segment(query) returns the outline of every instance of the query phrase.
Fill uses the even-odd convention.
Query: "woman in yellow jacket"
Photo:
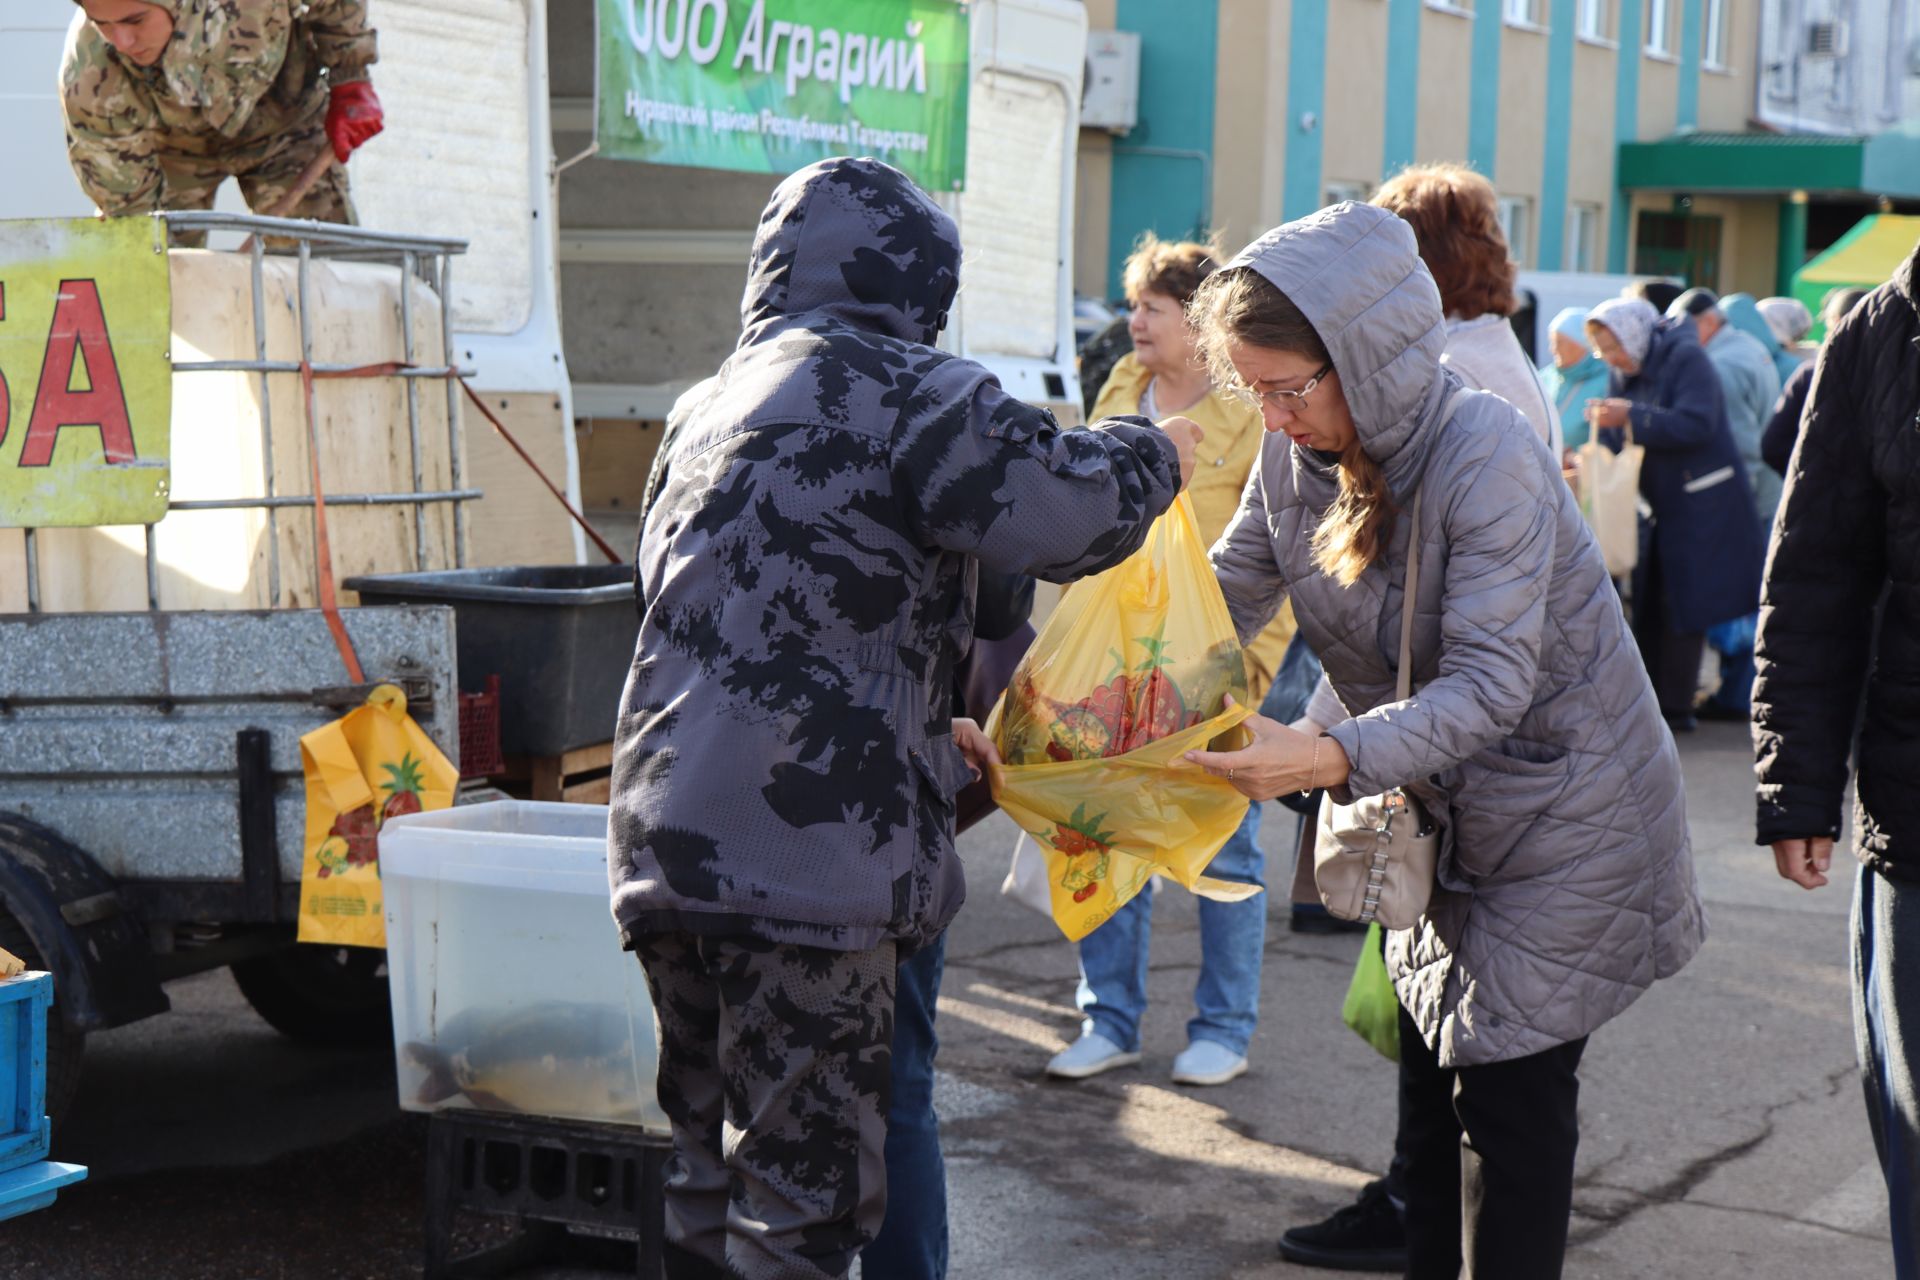
[[[1134,350],[1116,364],[1095,403],[1091,418],[1138,413],[1157,421],[1177,414],[1194,420],[1206,432],[1188,489],[1200,529],[1209,542],[1219,539],[1236,510],[1265,435],[1258,409],[1213,386],[1186,329],[1185,308],[1197,286],[1217,265],[1212,249],[1202,244],[1162,242],[1149,233],[1126,263],[1123,280],[1131,311],[1129,325]],[[1265,894],[1235,904],[1199,899],[1202,962],[1195,990],[1196,1016],[1188,1023],[1188,1046],[1173,1062],[1172,1081],[1192,1085],[1221,1084],[1247,1071],[1247,1048],[1256,1024],[1267,906]],[[1079,1039],[1052,1059],[1046,1071],[1057,1078],[1079,1079],[1140,1062],[1140,1020],[1145,1011],[1152,895],[1150,886],[1080,943],[1081,974],[1077,1003],[1087,1016]],[[1255,805],[1209,867],[1210,876],[1264,884],[1264,856],[1258,840],[1262,806]],[[1295,629],[1290,608],[1246,650],[1252,698],[1258,703],[1275,678]]]

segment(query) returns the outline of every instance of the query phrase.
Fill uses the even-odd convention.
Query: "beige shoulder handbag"
[[[1379,923],[1386,929],[1409,929],[1427,908],[1436,875],[1439,834],[1418,800],[1396,787],[1380,795],[1362,798],[1349,805],[1336,804],[1330,795],[1324,796],[1318,817],[1314,857],[1314,875],[1322,902],[1330,913],[1342,919]],[[1412,640],[1420,554],[1419,494],[1415,494],[1400,633],[1397,702],[1411,696]]]

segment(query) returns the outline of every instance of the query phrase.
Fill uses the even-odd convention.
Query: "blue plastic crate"
[[[45,1085],[47,1061],[46,1024],[52,996],[52,977],[46,972],[30,972],[0,983],[0,1174],[46,1159],[49,1151],[50,1127],[45,1111]]]
[[[87,1171],[84,1166],[44,1160],[0,1174],[0,1221],[52,1205],[60,1188],[85,1178]]]

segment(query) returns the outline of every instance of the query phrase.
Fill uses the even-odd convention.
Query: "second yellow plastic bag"
[[[1242,821],[1249,801],[1224,780],[1178,761],[1184,752],[1226,738],[1216,749],[1234,749],[1245,741],[1246,664],[1185,495],[1155,524],[1142,548],[1120,566],[1070,587],[1036,639],[986,726],[1004,762],[990,776],[995,801],[1034,838],[1046,860],[1053,918],[1069,939],[1080,940],[1132,899],[1156,872],[1206,896],[1236,901],[1259,891],[1254,886],[1211,879],[1201,872]]]
[[[300,942],[377,947],[385,946],[384,918],[376,834],[386,820],[400,814],[443,809],[452,805],[459,772],[409,715],[404,690],[384,683],[373,690],[364,706],[300,738],[306,789],[305,847],[297,935]]]

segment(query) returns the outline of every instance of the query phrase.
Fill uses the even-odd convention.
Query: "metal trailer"
[[[167,980],[230,964],[244,995],[269,1023],[293,1037],[315,1041],[376,1043],[390,1034],[384,952],[294,944],[305,829],[299,737],[361,703],[375,681],[405,687],[413,716],[452,760],[459,758],[454,612],[441,606],[347,609],[340,612],[370,684],[352,685],[321,610],[169,611],[161,609],[154,526],[146,527],[148,610],[136,613],[43,613],[35,533],[25,531],[28,613],[0,616],[0,945],[55,975],[55,1005],[48,1029],[47,1111],[57,1118],[74,1095],[86,1034],[165,1012]],[[460,241],[250,215],[160,213],[169,230],[249,233],[255,358],[173,363],[175,374],[243,370],[259,377],[264,472],[259,494],[170,503],[170,510],[253,508],[267,512],[271,601],[283,602],[277,525],[282,513],[316,510],[312,493],[275,493],[268,379],[300,377],[313,352],[308,265],[315,256],[394,264],[402,273],[402,349],[382,376],[405,378],[414,485],[408,492],[324,494],[326,505],[412,505],[415,563],[382,568],[426,568],[425,507],[453,504],[455,563],[466,561],[465,503],[482,495],[461,485],[460,419],[450,323],[443,305],[441,365],[416,364],[408,276],[425,280],[444,299]],[[290,242],[298,260],[297,298],[301,361],[267,359],[263,239]],[[419,406],[423,380],[439,380],[447,394],[452,486],[424,489]],[[311,364],[317,377],[350,371]]]

